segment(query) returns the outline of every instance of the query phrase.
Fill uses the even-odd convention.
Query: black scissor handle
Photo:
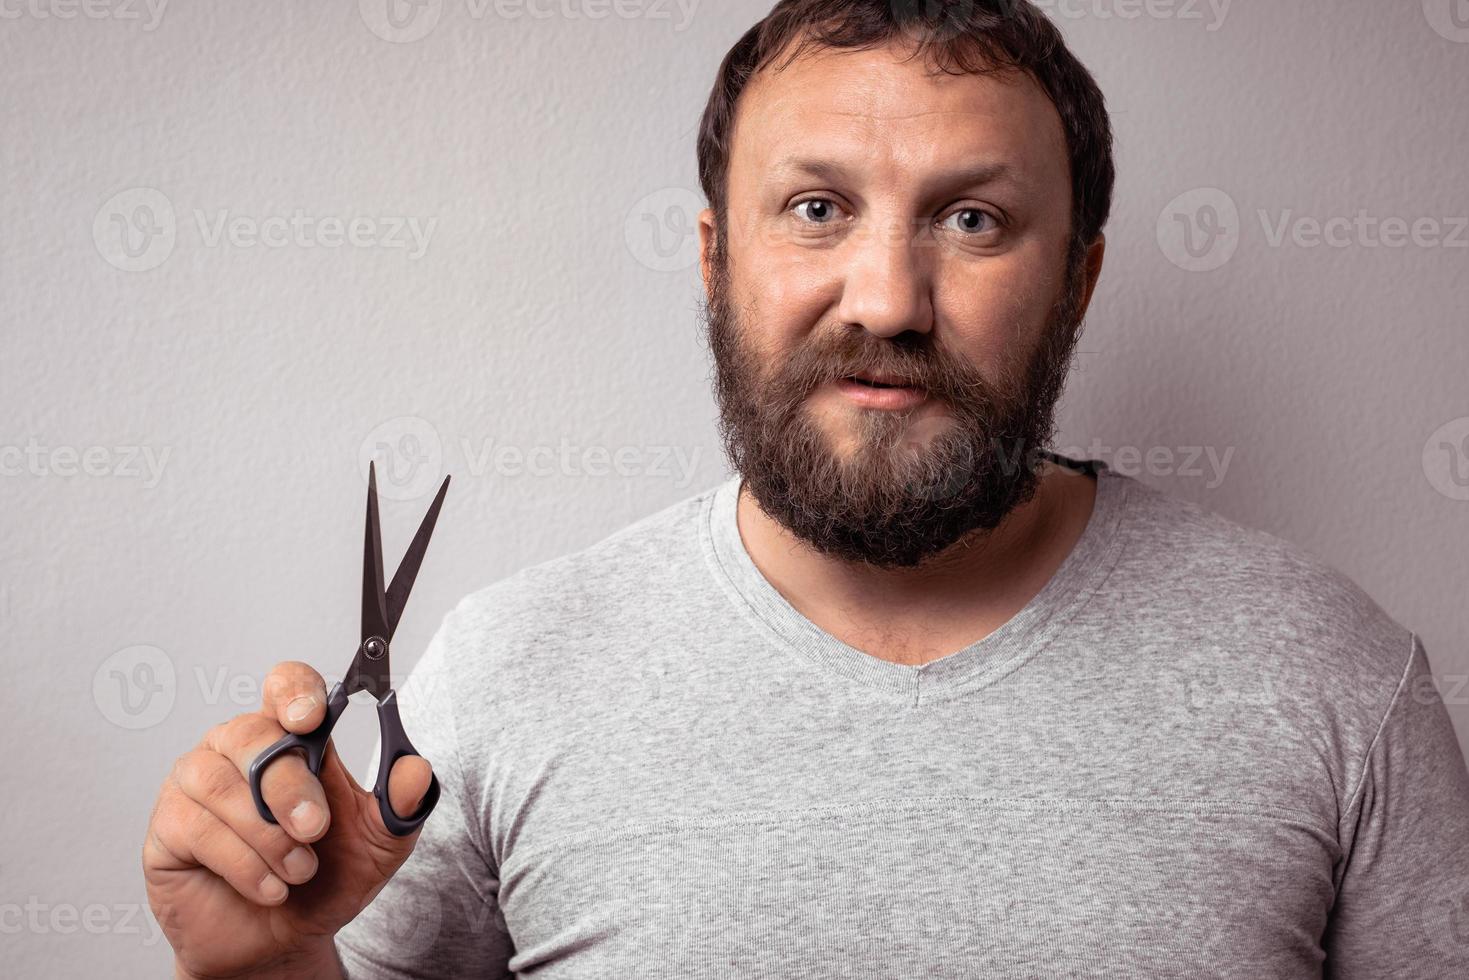
[[[310,733],[303,734],[289,733],[265,749],[252,763],[249,772],[249,782],[255,805],[260,816],[269,823],[278,823],[264,800],[261,787],[264,770],[279,756],[296,749],[304,749],[309,770],[315,775],[319,775],[327,743],[334,727],[350,701],[342,684],[336,683],[328,694],[326,715],[322,723]]]
[[[397,836],[406,836],[418,828],[435,808],[440,796],[440,787],[436,775],[431,774],[431,782],[417,810],[407,818],[400,818],[394,812],[388,798],[388,781],[394,764],[399,758],[419,755],[403,729],[398,708],[396,691],[391,691],[377,706],[381,740],[381,748],[377,777],[373,792],[379,803],[380,813],[387,829]]]
[[[421,825],[436,806],[441,789],[435,774],[431,776],[431,784],[416,812],[407,818],[398,817],[388,800],[387,785],[393,764],[401,757],[419,755],[404,731],[399,714],[395,690],[378,704],[381,749],[377,780],[373,792],[378,801],[381,816],[387,829],[396,836],[407,836]],[[328,694],[326,717],[316,729],[305,735],[289,733],[267,748],[251,763],[249,781],[257,811],[264,820],[274,825],[277,821],[264,800],[261,787],[264,770],[279,756],[296,749],[304,749],[309,770],[319,776],[329,736],[349,702],[342,683],[336,683]]]

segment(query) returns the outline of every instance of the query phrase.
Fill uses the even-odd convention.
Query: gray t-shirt
[[[582,551],[526,569],[464,600],[449,616],[401,694],[405,727],[437,771],[444,793],[410,860],[337,940],[350,977],[765,978],[1428,978],[1469,978],[1469,775],[1420,641],[1345,577],[1297,548],[1101,466],[1095,511],[1074,550],[1039,595],[999,630],[959,652],[919,667],[890,663],[846,645],[801,616],[756,570],[734,522],[738,478],[658,512]]]

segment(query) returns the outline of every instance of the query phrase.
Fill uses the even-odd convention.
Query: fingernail
[[[286,884],[273,873],[268,873],[261,881],[260,888],[262,897],[268,902],[278,902],[285,898],[288,891]]]
[[[307,837],[313,837],[323,828],[326,818],[324,810],[312,801],[302,801],[291,811],[290,818],[293,824],[301,835]]]
[[[287,706],[286,715],[288,721],[300,721],[306,718],[313,709],[317,702],[315,696],[301,696],[292,700]]]
[[[296,847],[286,855],[282,862],[285,872],[297,883],[301,883],[309,879],[315,872],[317,865],[316,859],[310,851],[303,847]]]

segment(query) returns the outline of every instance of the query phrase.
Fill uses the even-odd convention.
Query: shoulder
[[[1119,529],[1126,543],[1115,574],[1124,588],[1147,588],[1138,604],[1155,607],[1166,620],[1156,623],[1174,638],[1199,645],[1206,661],[1211,650],[1221,655],[1208,666],[1219,674],[1252,672],[1276,679],[1319,705],[1321,697],[1339,708],[1360,707],[1363,724],[1375,724],[1392,699],[1411,657],[1415,636],[1392,617],[1352,577],[1303,547],[1274,533],[1230,519],[1203,505],[1154,489],[1130,477],[1111,474],[1109,478],[1126,481],[1126,502]]]
[[[469,675],[494,677],[497,688],[519,688],[539,682],[540,687],[557,672],[588,667],[588,651],[609,668],[612,660],[625,656],[628,637],[655,634],[657,625],[690,586],[697,582],[704,560],[700,521],[716,486],[672,503],[624,527],[583,549],[531,565],[464,597],[446,617],[443,628],[455,669]]]

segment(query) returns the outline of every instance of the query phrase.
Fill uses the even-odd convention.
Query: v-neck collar
[[[884,691],[916,704],[994,682],[1045,648],[1106,578],[1120,553],[1119,523],[1133,480],[1112,470],[1102,460],[1079,461],[1049,453],[1050,458],[1064,466],[1096,473],[1097,487],[1093,509],[1079,539],[1044,587],[1016,614],[990,634],[960,650],[923,665],[902,665],[868,654],[827,633],[793,607],[756,567],[740,537],[736,515],[741,476],[733,475],[705,498],[700,521],[704,550],[727,593],[776,644],[804,658],[825,672]]]

